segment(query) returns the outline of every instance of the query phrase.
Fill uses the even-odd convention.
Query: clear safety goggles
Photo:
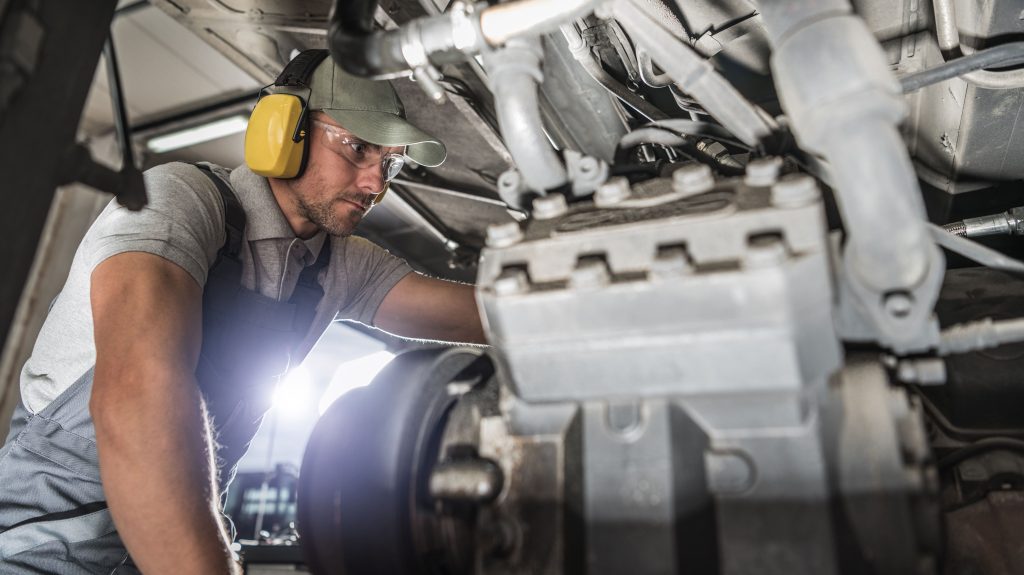
[[[405,164],[406,159],[403,153],[394,152],[394,148],[385,148],[379,145],[366,142],[337,126],[317,120],[311,120],[322,129],[323,136],[322,141],[330,150],[344,158],[355,167],[362,169],[380,165],[384,183],[389,182],[397,176]]]

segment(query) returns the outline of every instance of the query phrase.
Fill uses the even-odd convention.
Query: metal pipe
[[[641,79],[644,83],[651,87],[664,87],[672,84],[672,78],[667,74],[656,74],[653,68],[653,64],[649,55],[641,48],[636,48],[636,56],[638,63],[638,67]]]
[[[1014,65],[1024,62],[1024,42],[1011,42],[979,51],[944,63],[929,69],[906,76],[900,80],[903,93],[910,93],[929,85],[956,77],[960,77],[969,84],[988,89],[1012,89],[1024,87],[1024,70],[1000,71],[982,70],[989,67]]]
[[[122,163],[122,169],[135,168],[134,154],[129,133],[127,114],[118,64],[111,34],[107,37],[103,50],[106,65],[113,116],[113,120],[116,137],[121,151]]]
[[[979,217],[967,218],[961,221],[950,223],[943,226],[950,233],[963,237],[977,237],[991,235],[1024,235],[1024,207],[1018,207],[1007,211]]]
[[[485,40],[492,46],[500,46],[512,38],[525,35],[538,36],[557,30],[560,25],[588,13],[605,0],[519,0],[521,1],[498,4],[480,12],[480,29]]]
[[[841,269],[848,296],[845,305],[855,307],[878,341],[895,349],[920,348],[929,330],[933,308],[942,281],[943,258],[927,232],[925,210],[914,169],[898,127],[907,112],[897,82],[889,70],[885,54],[863,20],[853,15],[847,1],[765,0],[758,3],[773,48],[772,67],[781,102],[801,147],[828,160],[847,237]],[[886,305],[897,298],[906,305]]]
[[[566,24],[561,27],[562,34],[566,39],[573,57],[592,78],[600,84],[614,96],[649,120],[654,121],[665,119],[669,116],[635,93],[629,90],[604,70],[601,66],[592,56],[589,49],[576,29],[572,24]]]
[[[347,71],[356,76],[381,79],[409,73],[409,67],[402,54],[398,31],[380,32],[373,32],[374,14],[378,4],[376,0],[336,0],[332,10],[328,28],[328,46],[334,60]]]
[[[1009,257],[993,249],[972,240],[950,233],[942,227],[934,224],[927,224],[928,231],[937,244],[946,249],[987,267],[1018,275],[1024,275],[1024,262]]]
[[[562,23],[592,11],[594,6],[606,0],[521,0],[485,8],[479,12],[469,3],[454,3],[448,12],[414,19],[396,30],[373,32],[373,15],[377,5],[377,0],[335,0],[329,24],[328,46],[335,61],[353,75],[378,79],[398,77],[429,66],[460,62],[488,47],[500,46],[519,36],[537,37],[557,29]]]
[[[509,41],[505,47],[485,54],[484,59],[490,78],[491,89],[494,94],[499,126],[503,137],[514,160],[524,180],[531,189],[541,193],[564,185],[568,180],[566,170],[545,135],[539,107],[539,85],[543,79],[540,67],[543,54],[539,39],[518,38]]]
[[[956,22],[954,3],[953,0],[933,0],[933,7],[936,30],[937,37],[940,49],[944,52],[952,52],[960,47],[960,40]]]
[[[944,53],[953,53],[958,50],[965,56],[952,62],[958,62],[975,53],[973,49],[968,46],[961,44],[956,21],[954,0],[933,0],[933,5],[937,37],[940,48]],[[988,89],[1012,89],[1024,87],[1024,70],[1000,71],[990,71],[976,68],[965,73],[958,74],[969,84]],[[988,64],[983,67],[995,66],[999,64]],[[905,92],[913,91],[905,88]]]
[[[640,47],[648,53],[664,72],[672,78],[680,89],[691,95],[712,116],[733,133],[747,146],[755,147],[772,132],[772,128],[758,112],[755,106],[748,101],[703,58],[683,44],[640,7],[629,1],[620,1],[613,5],[612,10],[615,17]]]

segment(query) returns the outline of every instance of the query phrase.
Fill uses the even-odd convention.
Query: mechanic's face
[[[315,112],[310,123],[309,155],[306,169],[302,176],[288,182],[294,193],[295,206],[299,215],[334,236],[349,236],[366,213],[370,210],[377,195],[383,191],[387,180],[394,176],[401,167],[403,147],[383,147],[367,143],[355,137],[324,114]]]

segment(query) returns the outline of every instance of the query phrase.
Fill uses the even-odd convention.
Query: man
[[[397,335],[421,339],[479,343],[485,342],[471,287],[414,274],[405,263],[351,233],[384,190],[403,154],[424,165],[436,165],[444,159],[444,146],[407,122],[391,85],[349,77],[328,58],[317,66],[309,84],[304,169],[293,179],[259,177],[245,165],[229,172],[219,167],[170,164],[145,173],[151,205],[136,214],[111,203],[83,239],[64,289],[54,304],[21,376],[23,400],[0,458],[0,573],[111,573],[232,573],[230,538],[220,518],[219,497],[268,408],[274,377],[300,361],[335,317],[358,320]]]

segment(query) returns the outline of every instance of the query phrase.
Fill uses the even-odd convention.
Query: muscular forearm
[[[98,365],[93,397],[90,406],[95,423],[101,476],[111,513],[119,533],[136,564],[147,575],[166,573],[234,573],[226,534],[218,518],[215,501],[216,489],[213,481],[210,438],[197,386],[191,376],[178,374],[179,381],[155,381],[153,377],[118,373]],[[139,381],[122,381],[118,386],[100,380],[105,377],[137,377]],[[132,394],[96,391],[132,389]]]
[[[416,273],[410,273],[391,289],[381,304],[374,318],[374,326],[401,337],[462,343],[487,344],[474,294],[474,286],[426,277]]]

